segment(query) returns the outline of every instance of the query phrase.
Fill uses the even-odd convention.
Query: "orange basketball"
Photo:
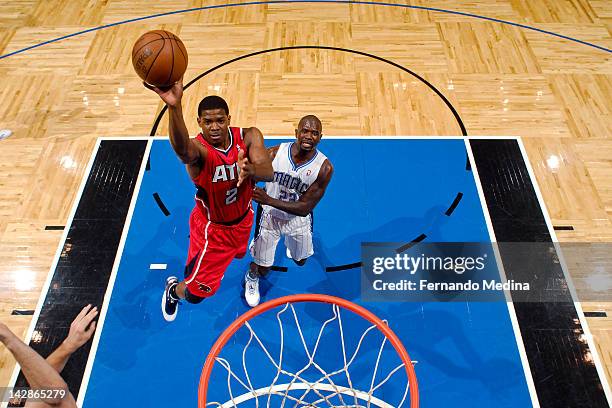
[[[135,70],[142,80],[152,85],[159,87],[167,87],[172,85],[181,78],[187,67],[188,61],[188,57],[186,49],[182,41],[175,34],[162,30],[153,30],[142,35],[136,42],[132,50],[132,62]]]

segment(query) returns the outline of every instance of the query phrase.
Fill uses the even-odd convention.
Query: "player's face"
[[[315,120],[308,119],[303,121],[298,125],[298,129],[296,131],[296,136],[299,146],[301,150],[310,151],[315,149],[320,140],[322,136],[322,132],[321,125]]]
[[[211,110],[204,110],[198,119],[198,123],[201,127],[203,136],[213,145],[224,145],[228,138],[228,130],[231,117],[225,113],[224,109],[213,109]]]

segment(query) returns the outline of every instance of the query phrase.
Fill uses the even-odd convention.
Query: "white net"
[[[216,357],[214,387],[208,386],[207,407],[293,407],[297,408],[342,407],[373,407],[396,408],[408,406],[409,384],[404,364],[386,338],[377,327],[364,319],[333,304],[323,305],[332,311],[313,328],[312,322],[308,323],[309,330],[306,334],[294,304],[288,302],[276,309],[275,325],[269,324],[255,329],[256,321],[246,321],[243,327],[246,332],[241,335],[235,334],[227,349],[232,351]],[[359,333],[355,333],[357,325],[352,321],[347,326],[342,318],[348,314],[353,321],[356,317],[366,324],[358,328]]]

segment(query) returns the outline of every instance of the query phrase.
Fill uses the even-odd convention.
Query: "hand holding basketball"
[[[153,30],[142,35],[135,43],[132,52],[132,62],[135,70],[142,80],[151,85],[161,88],[166,88],[171,86],[183,76],[186,70],[188,62],[188,57],[186,49],[182,41],[174,34],[164,30]]]
[[[165,103],[171,107],[175,107],[179,105],[182,99],[183,91],[183,82],[182,77],[170,87],[164,88],[155,87],[143,81],[143,85],[147,88],[156,92]]]

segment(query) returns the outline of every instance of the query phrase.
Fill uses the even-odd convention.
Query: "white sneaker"
[[[247,304],[251,307],[255,307],[260,303],[259,282],[259,278],[250,278],[248,271],[245,277],[245,297]]]
[[[161,307],[163,316],[166,321],[171,322],[175,320],[178,310],[179,300],[172,297],[170,293],[171,288],[179,283],[178,278],[172,276],[167,278],[165,289],[162,295],[161,303]]]

